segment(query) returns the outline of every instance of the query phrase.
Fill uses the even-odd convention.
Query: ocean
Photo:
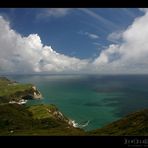
[[[121,118],[129,113],[146,108],[148,108],[148,75],[8,75],[7,77],[16,81],[26,83],[31,83],[37,86],[44,98],[39,101],[34,100],[28,101],[27,105],[38,104],[42,103],[51,104],[55,104],[64,115],[73,120],[77,123],[78,127],[82,128],[87,131],[93,130],[97,128],[100,128],[108,124]]]

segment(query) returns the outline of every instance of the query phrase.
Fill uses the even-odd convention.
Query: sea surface
[[[28,83],[32,83],[38,87],[44,98],[43,100],[37,101],[36,100],[28,101],[28,105],[44,103],[49,104],[55,104],[59,109],[63,113],[68,117],[76,122],[79,127],[87,131],[102,127],[112,122],[121,118],[131,112],[143,109],[148,107],[148,75],[9,75],[8,78],[15,80],[19,82]]]

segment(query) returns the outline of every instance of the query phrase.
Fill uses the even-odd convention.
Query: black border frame
[[[13,136],[15,137],[9,136],[0,136],[0,144],[6,146],[8,145],[12,147],[14,146],[16,147],[20,147],[25,146],[23,147],[28,147],[32,146],[33,147],[39,146],[40,147],[49,147],[54,146],[54,147],[58,146],[63,147],[80,147],[80,146],[84,147],[86,146],[95,148],[96,147],[109,147],[116,146],[121,147],[119,146],[127,147],[132,146],[133,148],[134,144],[139,147],[140,146],[148,146],[148,143],[141,143],[143,144],[138,143],[138,144],[134,143],[130,143],[130,141],[135,139],[142,140],[147,140],[148,142],[148,137],[146,136],[84,136],[67,136],[35,136]],[[0,5],[1,8],[31,8],[49,8],[47,7],[54,8],[73,8],[77,7],[78,8],[82,7],[83,8],[90,8],[88,7],[95,8],[126,8],[124,7],[132,8],[139,7],[144,8],[148,7],[148,1],[146,0],[1,0]],[[126,140],[129,140],[129,144],[126,144]]]

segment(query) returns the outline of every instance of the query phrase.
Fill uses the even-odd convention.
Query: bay
[[[68,117],[76,122],[82,128],[87,131],[99,128],[119,119],[131,112],[143,109],[148,107],[148,75],[8,75],[7,77],[15,80],[19,82],[27,83],[31,83],[37,86],[44,98],[43,100],[37,101],[36,100],[28,101],[28,105],[44,103],[47,104],[55,104],[59,109],[63,113]]]

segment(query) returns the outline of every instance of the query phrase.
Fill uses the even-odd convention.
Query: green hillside
[[[67,118],[64,120],[60,120],[62,119],[56,116],[52,113],[49,113],[46,109],[51,110],[56,109],[54,110],[58,111],[54,106],[50,105],[39,105],[28,107],[23,106],[25,105],[12,104],[9,104],[5,105],[1,105],[0,108],[0,135],[82,135],[84,134],[83,130],[75,128],[71,126],[66,122]]]
[[[113,136],[148,136],[148,109],[147,109],[139,111],[135,112],[134,112],[126,116],[119,120],[105,126],[105,127],[91,131],[92,132],[89,132],[90,135]]]
[[[74,128],[69,122],[71,121],[66,117],[57,109],[55,105],[50,104],[50,105],[41,104],[28,107],[24,104],[20,105],[17,101],[21,100],[22,98],[32,94],[35,92],[39,94],[40,93],[36,90],[32,89],[33,84],[21,84],[14,81],[11,81],[4,77],[1,77],[0,80],[0,135],[85,135],[84,131],[78,128]],[[15,103],[11,103],[9,102],[13,100],[14,101],[15,99]]]

